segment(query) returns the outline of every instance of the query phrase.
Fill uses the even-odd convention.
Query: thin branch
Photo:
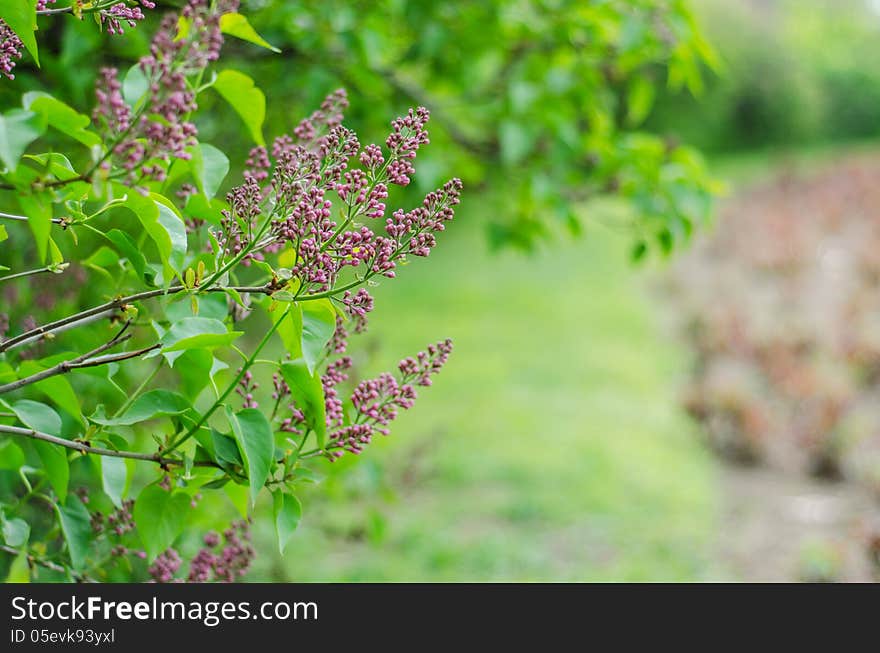
[[[7,275],[0,278],[0,282],[8,281],[29,276],[32,276],[44,273],[49,273],[60,274],[66,268],[68,264],[63,263],[61,264],[54,264],[40,268]]]
[[[0,353],[4,352],[50,333],[54,334],[79,325],[87,321],[92,321],[111,315],[128,304],[160,296],[173,295],[188,290],[183,286],[174,286],[167,289],[157,289],[117,298],[103,304],[30,330],[0,343]],[[270,294],[275,291],[269,285],[254,287],[218,287],[205,289],[200,292],[223,292],[229,289],[242,293],[263,294]]]
[[[123,360],[137,356],[156,348],[159,344],[133,352],[128,352],[107,357],[93,358],[104,352],[129,339],[131,334],[124,335],[131,323],[130,319],[112,339],[91,351],[69,360],[60,362],[56,365],[29,376],[4,385],[0,385],[0,395],[10,392],[59,374],[63,374],[77,368],[97,366],[118,360]]]
[[[1,212],[0,212],[0,218],[5,219],[16,221],[20,221],[27,222],[28,220],[27,216],[22,216]],[[56,224],[65,224],[65,219],[61,218],[52,218],[51,221]]]
[[[107,2],[91,7],[81,7],[79,11],[84,15],[87,14],[102,11],[110,7],[120,0],[108,0]],[[36,12],[37,15],[53,15],[70,13],[74,13],[74,8],[72,5],[66,7],[41,9]]]
[[[86,360],[71,367],[77,369],[99,366],[115,362],[119,362],[140,356],[161,347],[161,342],[156,344],[136,350],[115,354],[111,354]]]
[[[284,317],[273,322],[273,323],[256,347],[250,357],[245,360],[237,375],[230,383],[226,389],[215,401],[208,410],[203,413],[198,422],[187,431],[179,438],[171,442],[166,451],[172,451],[180,446],[202,428],[211,416],[223,403],[228,395],[236,388],[243,377],[252,365],[261,351],[268,343],[270,339],[277,329]],[[290,307],[285,311],[285,315],[290,311]]]
[[[125,458],[156,463],[163,466],[184,465],[184,461],[179,459],[163,457],[161,453],[151,454],[128,451],[113,450],[100,447],[94,447],[83,442],[69,440],[31,429],[5,425],[0,425],[0,432],[23,437],[40,440],[78,451],[85,454],[91,454],[110,457]],[[212,467],[220,468],[218,464],[211,461],[194,461],[193,466]]]
[[[47,569],[60,573],[67,573],[67,569],[51,561],[40,558],[33,555],[24,550],[20,550],[4,544],[0,546],[0,550],[16,557],[17,557],[23,553],[26,555],[28,562],[37,564]]]

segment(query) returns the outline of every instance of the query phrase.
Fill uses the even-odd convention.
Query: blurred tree
[[[880,17],[876,4],[865,0],[766,0],[756,1],[702,0],[697,6],[701,20],[722,61],[722,73],[709,79],[699,101],[682,95],[661,94],[647,125],[655,131],[672,132],[702,150],[729,151],[771,146],[819,143],[877,137],[880,120]]]
[[[370,121],[413,103],[425,104],[434,114],[432,137],[436,144],[432,167],[422,163],[421,191],[436,183],[440,170],[459,169],[467,185],[481,188],[480,217],[490,224],[492,243],[527,248],[562,225],[577,234],[581,228],[574,203],[585,198],[611,193],[622,196],[637,209],[637,256],[655,242],[668,251],[706,217],[713,186],[696,151],[638,129],[650,112],[658,83],[699,93],[703,64],[715,66],[715,57],[684,0],[570,1],[562,0],[498,1],[437,3],[422,0],[369,2],[252,0],[248,3],[255,26],[284,51],[284,57],[250,61],[252,75],[260,81],[272,80],[274,97],[295,98],[297,106],[313,103],[333,85],[344,85],[353,96],[363,98],[353,124],[364,133],[382,134],[386,126]],[[277,103],[267,123],[282,125],[297,113]]]
[[[365,137],[384,138],[388,127],[379,116],[395,115],[415,103],[431,108],[433,153],[423,161],[412,199],[439,184],[443,170],[460,170],[466,186],[480,189],[479,219],[488,225],[492,245],[528,248],[561,229],[577,234],[582,230],[575,204],[603,194],[621,197],[633,208],[634,255],[639,258],[655,245],[668,252],[708,216],[714,186],[697,151],[642,129],[661,87],[698,94],[703,86],[702,69],[716,66],[716,56],[695,21],[687,0],[492,0],[437,3],[426,0],[382,0],[374,3],[331,0],[244,0],[242,9],[256,29],[284,53],[256,55],[241,44],[227,48],[229,66],[249,72],[270,100],[266,112],[267,138],[286,132],[333,88],[346,87],[355,109],[346,120]],[[45,90],[80,107],[89,105],[96,66],[112,63],[125,70],[143,48],[143,31],[134,30],[124,39],[105,39],[84,21],[55,21],[44,51],[45,64],[39,73],[25,62],[19,66],[16,87]],[[219,98],[205,98],[199,127],[206,140],[222,138],[225,150],[244,153],[252,143],[229,141],[227,122],[238,118]],[[159,7],[179,6],[181,2],[159,2]],[[0,101],[10,91],[0,84]]]

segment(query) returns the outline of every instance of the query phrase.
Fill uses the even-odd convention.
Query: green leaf
[[[234,507],[243,518],[248,518],[248,504],[249,492],[247,487],[233,483],[227,483],[223,488],[224,493],[229,497]]]
[[[209,201],[201,194],[196,193],[190,196],[186,204],[185,211],[188,216],[206,221],[216,226],[220,226],[223,218],[222,211],[228,207],[225,202],[215,198]]]
[[[0,159],[11,172],[16,169],[21,158],[28,146],[43,134],[46,128],[46,120],[44,115],[21,109],[14,109],[0,116]]]
[[[32,400],[22,399],[10,405],[17,418],[26,426],[31,429],[59,437],[61,433],[62,423],[61,418],[54,409],[47,405]]]
[[[0,18],[14,31],[33,58],[39,68],[40,63],[35,33],[37,29],[36,12],[36,0],[4,0],[0,5]]]
[[[220,433],[212,428],[211,437],[211,444],[216,463],[226,466],[244,466],[244,462],[236,439]]]
[[[105,493],[115,506],[121,507],[128,480],[128,468],[124,459],[110,456],[102,456],[100,458],[102,481],[102,486]]]
[[[25,109],[42,115],[48,126],[67,135],[88,147],[96,145],[101,143],[101,139],[96,133],[86,130],[91,122],[90,118],[50,95],[40,91],[33,91],[23,95],[23,105]]]
[[[2,523],[2,532],[4,540],[7,545],[15,547],[23,546],[27,544],[30,534],[30,527],[27,522],[19,518],[6,519],[2,512],[0,512],[0,523]]]
[[[302,339],[303,335],[302,312],[298,305],[294,305],[288,311],[280,312],[274,318],[279,322],[276,330],[280,337],[287,353],[294,359],[302,358]]]
[[[82,261],[83,265],[102,273],[112,281],[117,278],[122,269],[122,264],[117,252],[106,246],[102,245],[87,258]]]
[[[48,241],[49,260],[51,264],[59,264],[64,262],[64,258],[62,253],[60,249],[53,239],[50,237]]]
[[[22,449],[14,442],[10,439],[6,439],[0,442],[0,469],[10,470],[15,471],[21,468],[25,463],[25,458]]]
[[[30,565],[28,561],[28,555],[23,549],[15,559],[10,566],[9,573],[5,582],[10,583],[25,584],[30,582]]]
[[[255,409],[245,409],[233,414],[227,405],[227,416],[240,452],[249,481],[250,495],[250,502],[253,507],[260,489],[264,486],[269,474],[274,450],[274,440],[271,426],[265,416],[259,411]]]
[[[70,494],[64,504],[58,503],[55,506],[71,560],[71,566],[75,569],[80,569],[84,566],[91,542],[92,530],[89,512],[75,494]]]
[[[23,211],[27,217],[29,226],[34,236],[40,262],[45,262],[51,233],[53,212],[51,196],[45,192],[35,192],[27,194],[19,194],[18,199]]]
[[[323,448],[326,443],[326,419],[323,387],[319,376],[309,371],[306,361],[302,358],[282,364],[281,372],[291,391],[292,397],[300,408],[305,412],[308,426],[314,430],[316,434],[319,448]]]
[[[214,198],[230,168],[229,160],[223,152],[211,145],[202,143],[192,149],[192,158],[190,162],[197,187],[207,199]]]
[[[118,229],[112,229],[103,235],[116,246],[118,252],[126,258],[140,279],[141,279],[149,286],[154,286],[155,274],[148,266],[145,258],[133,239],[126,233]]]
[[[2,242],[8,239],[8,234],[4,225],[0,225],[0,242]],[[8,268],[3,268],[6,269],[10,269]]]
[[[226,325],[217,319],[201,317],[188,317],[174,323],[162,339],[163,347],[161,351],[166,352],[184,351],[190,349],[211,349],[219,347],[226,347],[244,333],[240,331],[228,331]]]
[[[168,260],[173,270],[180,274],[184,267],[188,244],[185,223],[172,203],[166,198],[155,193],[151,193],[151,197],[155,200],[159,211],[158,216],[158,221],[167,232],[171,243],[171,251]]]
[[[522,161],[532,148],[534,138],[534,134],[522,124],[516,121],[506,120],[500,124],[498,134],[501,147],[501,157],[503,162],[508,165],[513,165]]]
[[[69,480],[69,465],[65,448],[61,446],[40,440],[33,439],[32,443],[41,461],[49,481],[62,503],[66,499]],[[60,417],[50,406],[30,400],[20,400],[9,406],[18,419],[28,428],[61,438],[62,421]]]
[[[218,292],[199,296],[197,317],[210,318],[221,321],[225,320],[229,311],[226,297]],[[193,316],[192,311],[191,297],[184,297],[169,302],[165,309],[165,315],[168,321],[173,323]]]
[[[170,209],[163,203],[158,202],[154,193],[149,197],[145,197],[137,193],[132,193],[127,199],[125,204],[137,217],[147,233],[156,245],[166,273],[166,283],[169,283],[174,272],[180,273],[183,267],[187,246],[185,226],[182,220]]]
[[[174,368],[180,378],[180,390],[189,399],[194,402],[210,381],[214,357],[210,351],[205,349],[192,349],[181,353],[180,357],[175,361]]]
[[[260,36],[250,24],[244,15],[232,12],[221,16],[219,25],[220,25],[221,32],[255,44],[272,51],[279,54],[281,50],[271,45]]]
[[[184,529],[190,510],[191,499],[187,493],[182,491],[168,492],[154,483],[144,488],[135,501],[133,515],[139,536],[150,561],[169,548]]]
[[[149,81],[143,72],[139,64],[134,64],[127,72],[124,79],[122,91],[125,102],[132,107],[136,107],[141,99],[146,95],[149,89]]]
[[[79,422],[84,423],[78,398],[68,380],[60,376],[52,376],[29,386],[40,393],[50,401],[61,408]],[[44,369],[43,365],[35,361],[23,361],[18,370],[19,378],[30,376]]]
[[[273,495],[273,509],[275,529],[279,552],[283,555],[287,543],[298,525],[301,518],[302,509],[299,500],[293,495],[285,493],[279,490],[272,493]]]
[[[157,389],[148,392],[138,397],[122,415],[116,418],[107,418],[100,415],[92,415],[89,419],[93,422],[104,425],[131,425],[159,417],[182,414],[191,408],[189,401],[180,394],[167,390]]]
[[[633,77],[629,84],[627,94],[627,114],[626,119],[629,126],[634,127],[640,125],[648,116],[654,103],[655,91],[655,86],[649,78],[643,75],[638,75]]]
[[[28,154],[23,156],[23,158],[33,160],[45,171],[50,173],[54,176],[61,180],[69,180],[79,176],[70,161],[65,155],[55,152],[39,154]]]
[[[247,127],[253,140],[262,147],[265,143],[262,133],[262,126],[265,118],[266,104],[265,96],[261,90],[255,86],[252,78],[236,70],[228,69],[219,73],[213,87],[232,107],[242,119]]]
[[[301,303],[300,307],[302,312],[302,339],[301,343],[302,355],[305,360],[310,373],[314,373],[316,363],[322,355],[327,344],[334,334],[336,325],[336,312],[330,300],[325,298]]]

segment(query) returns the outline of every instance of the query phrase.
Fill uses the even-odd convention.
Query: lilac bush
[[[393,187],[411,184],[420,147],[428,144],[429,110],[419,106],[393,121],[384,145],[362,143],[343,123],[348,100],[344,90],[333,91],[313,114],[267,145],[262,134],[263,93],[240,70],[215,70],[226,34],[266,47],[232,0],[190,0],[180,13],[164,16],[146,54],[131,69],[101,68],[91,117],[47,94],[26,94],[21,106],[0,114],[0,120],[15,122],[26,140],[0,152],[0,239],[12,243],[0,260],[2,291],[57,275],[45,301],[30,309],[11,298],[0,313],[0,474],[15,471],[12,492],[0,491],[3,551],[12,557],[12,573],[71,580],[236,581],[246,573],[256,552],[249,536],[252,519],[272,518],[281,552],[300,519],[299,489],[312,466],[362,452],[376,434],[387,435],[400,410],[408,410],[448,360],[453,344],[446,339],[400,361],[395,371],[364,380],[354,379],[348,337],[365,331],[376,302],[366,286],[394,277],[407,259],[429,256],[460,201],[462,182],[453,177],[412,209],[392,207]],[[215,92],[232,106],[254,140],[241,177],[222,199],[217,197],[232,164],[220,148],[200,141],[195,119],[202,94]],[[155,4],[146,0],[62,7],[39,2],[35,14],[96,14],[101,28],[116,36],[135,26]],[[19,25],[1,23],[0,69],[9,77],[33,36]],[[187,523],[214,524],[194,553],[183,531]],[[50,127],[66,140],[71,152],[39,151],[43,136]]]

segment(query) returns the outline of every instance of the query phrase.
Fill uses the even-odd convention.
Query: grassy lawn
[[[455,352],[433,387],[421,390],[417,407],[397,421],[391,436],[374,443],[363,456],[325,467],[326,479],[318,491],[304,493],[305,516],[283,559],[264,554],[253,578],[291,581],[698,580],[717,576],[712,553],[717,504],[713,459],[701,448],[675,401],[676,381],[687,357],[662,333],[653,301],[641,286],[641,272],[627,264],[626,240],[594,224],[579,242],[566,241],[530,258],[511,252],[488,256],[482,229],[464,219],[446,232],[430,261],[417,260],[394,281],[375,289],[377,309],[368,335],[354,341],[357,350],[371,349],[369,369],[391,368],[399,358],[423,348],[428,342],[449,336],[455,339]],[[257,537],[271,539],[265,529]]]

